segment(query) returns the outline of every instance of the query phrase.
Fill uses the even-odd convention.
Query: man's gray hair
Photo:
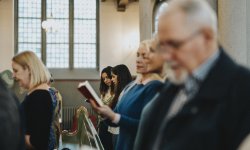
[[[164,10],[162,15],[166,14],[169,11],[171,11],[171,4],[176,11],[176,8],[181,11],[187,16],[187,20],[189,24],[193,26],[193,25],[210,26],[217,35],[218,28],[217,25],[217,18],[216,14],[212,8],[210,6],[206,0],[172,0],[168,3],[170,7],[166,7],[166,11],[165,12]],[[168,10],[169,8],[170,10]]]

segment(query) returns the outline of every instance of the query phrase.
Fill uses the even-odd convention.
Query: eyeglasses
[[[167,49],[179,49],[183,46],[188,42],[195,38],[197,36],[201,33],[200,30],[198,30],[185,39],[180,41],[174,40],[170,40],[161,42],[158,44],[158,48],[160,51],[161,52],[162,52]]]

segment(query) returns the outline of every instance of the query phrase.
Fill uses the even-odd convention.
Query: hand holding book
[[[92,99],[98,106],[102,106],[104,105],[103,103],[92,87],[89,83],[88,81],[84,81],[86,82],[79,83],[78,88],[78,89],[88,100]]]
[[[88,81],[84,81],[86,82],[79,83],[78,88],[78,89],[88,100],[95,111],[104,117],[109,118],[107,119],[113,120],[115,116],[115,112],[113,112],[109,106],[103,104],[102,100],[101,100],[93,89],[91,85],[90,85]]]
[[[105,117],[111,120],[111,121],[114,120],[115,116],[115,112],[113,112],[109,106],[105,105],[99,106],[96,104],[95,100],[91,99],[89,99],[91,105],[94,110],[103,117]]]

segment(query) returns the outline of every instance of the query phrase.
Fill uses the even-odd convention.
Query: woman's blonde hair
[[[141,42],[140,41],[139,48],[146,48],[144,49],[148,52],[150,49],[150,45],[152,41],[153,40],[145,40]]]
[[[154,72],[150,73],[150,74],[149,78],[153,80],[157,80],[164,81],[165,79],[166,66],[167,65],[163,64],[163,69],[161,74],[155,72],[154,74]],[[140,43],[139,47],[140,48],[138,49],[143,48],[148,52],[150,52],[150,49],[154,42],[157,42],[157,38],[156,36],[154,37],[153,38],[149,40],[145,40]],[[141,75],[139,73],[138,77],[139,79]]]
[[[19,53],[12,58],[12,61],[18,64],[24,68],[22,69],[28,68],[30,72],[30,83],[29,88],[31,89],[43,83],[49,83],[51,76],[48,70],[43,63],[36,55],[34,52],[30,51],[24,51],[20,53]]]

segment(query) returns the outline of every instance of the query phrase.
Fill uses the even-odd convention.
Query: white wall
[[[1,0],[0,3],[0,72],[6,69],[10,69],[11,67],[11,59],[14,54],[14,15],[13,0]]]
[[[123,63],[127,65],[132,73],[135,74],[135,64],[136,52],[139,41],[139,6],[138,2],[134,2],[129,4],[125,12],[117,12],[116,7],[116,2],[113,0],[108,0],[104,2],[101,2],[100,13],[100,67],[101,69],[109,65],[112,66]]]

